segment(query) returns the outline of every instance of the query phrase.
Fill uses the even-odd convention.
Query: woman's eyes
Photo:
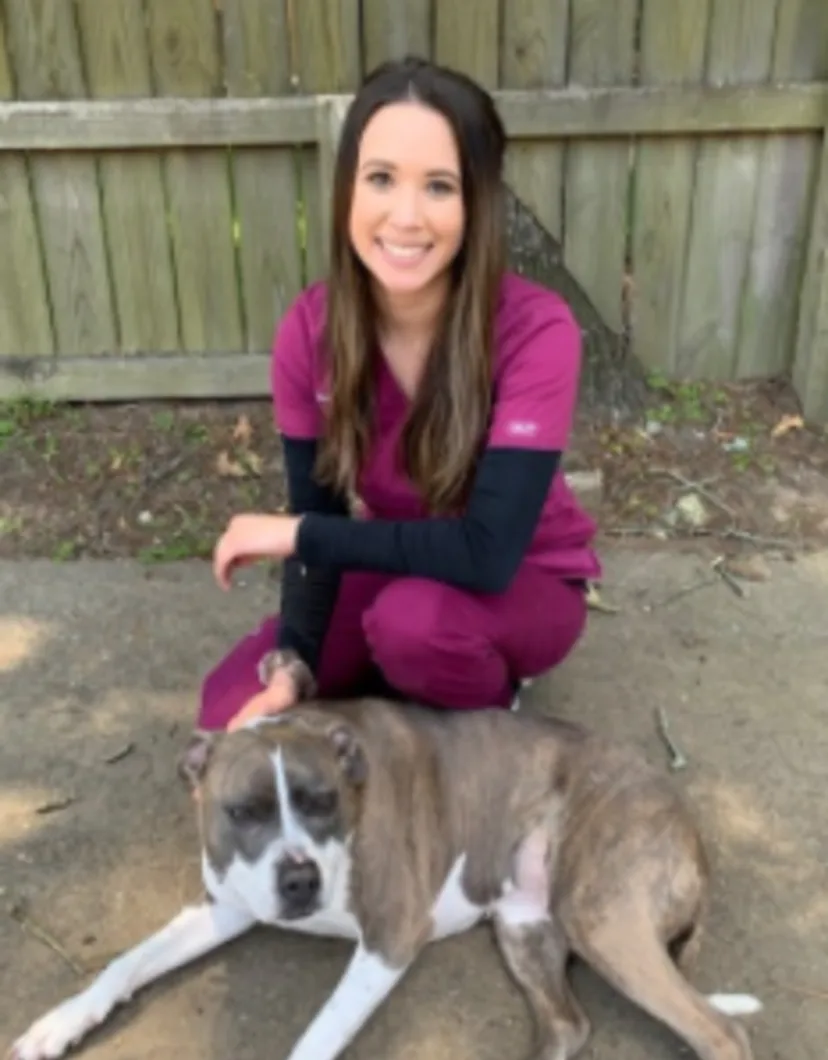
[[[455,193],[455,187],[450,182],[437,179],[428,183],[429,190],[438,195],[449,195]]]
[[[429,194],[439,197],[442,197],[456,193],[455,187],[451,182],[437,178],[427,182],[426,187]],[[391,174],[384,172],[377,171],[368,176],[368,181],[376,187],[384,189],[390,186],[393,182]]]
[[[387,186],[390,183],[391,179],[389,174],[380,172],[370,173],[367,179],[371,183],[379,187]]]

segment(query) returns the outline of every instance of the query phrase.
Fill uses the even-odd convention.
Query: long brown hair
[[[320,478],[344,491],[355,491],[359,470],[369,444],[373,415],[372,387],[375,352],[377,348],[376,319],[369,274],[349,243],[349,219],[361,134],[376,110],[393,102],[416,100],[439,111],[451,125],[460,155],[465,217],[464,240],[451,268],[450,294],[401,438],[404,467],[432,512],[456,511],[466,496],[490,417],[495,310],[505,260],[502,173],[505,132],[491,97],[475,82],[457,72],[413,57],[384,63],[365,79],[348,112],[341,133],[334,174],[326,324],[323,338],[330,375],[330,401],[318,469]]]

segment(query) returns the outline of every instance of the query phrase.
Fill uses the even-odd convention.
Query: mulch
[[[253,401],[165,402],[61,406],[22,402],[0,408],[0,558],[45,557],[55,559],[135,557],[148,563],[210,554],[216,539],[234,512],[256,509],[278,510],[285,502],[283,462],[268,400]],[[828,431],[802,424],[795,395],[785,382],[671,385],[654,382],[650,406],[638,422],[612,425],[579,415],[567,461],[568,468],[601,469],[604,495],[594,509],[603,537],[649,547],[657,540],[663,545],[797,552],[828,544]]]

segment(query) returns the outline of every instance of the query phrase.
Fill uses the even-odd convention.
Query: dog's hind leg
[[[249,914],[227,905],[205,902],[199,905],[185,908],[163,928],[117,958],[104,968],[86,989],[60,1004],[37,1021],[11,1046],[10,1060],[56,1060],[95,1027],[103,1023],[115,1007],[128,1001],[137,990],[173,970],[193,961],[247,931],[256,922]]]
[[[511,924],[497,914],[494,919],[495,934],[507,967],[522,990],[531,1010],[538,1041],[532,1060],[569,1060],[581,1050],[590,1034],[589,1021],[571,991],[566,972],[568,949],[562,932],[556,923],[548,919],[533,923]]]
[[[531,1010],[539,1043],[532,1060],[569,1060],[581,1050],[590,1034],[589,1021],[574,996],[567,980],[566,965],[569,949],[563,930],[549,912],[552,863],[552,844],[548,830],[541,826],[527,836],[515,853],[512,887],[497,903],[493,917],[496,939],[507,966],[522,990]]]
[[[728,1009],[749,1011],[757,1009],[739,1003],[739,998],[734,995],[732,1007],[727,999],[706,998],[693,987],[673,960],[646,912],[642,909],[622,907],[604,911],[606,915],[585,928],[578,924],[569,936],[576,953],[615,988],[649,1014],[664,1024],[694,1049],[700,1060],[754,1060],[746,1030],[727,1014]]]

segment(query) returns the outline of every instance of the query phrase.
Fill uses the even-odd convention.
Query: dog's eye
[[[272,804],[257,801],[231,805],[226,807],[227,816],[236,824],[245,825],[262,823],[273,816],[274,808]]]
[[[296,788],[291,793],[291,802],[296,811],[304,816],[329,816],[335,811],[338,799],[337,792],[333,790],[312,791],[304,788]]]

